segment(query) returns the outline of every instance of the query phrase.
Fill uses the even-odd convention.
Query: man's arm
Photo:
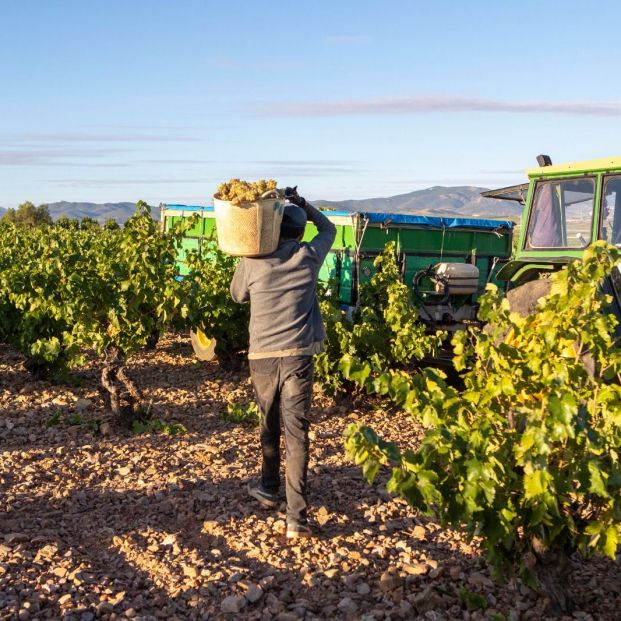
[[[322,213],[305,200],[303,206],[307,214],[308,219],[315,224],[318,234],[307,244],[315,253],[319,262],[323,263],[333,243],[336,236],[336,226]]]
[[[247,283],[245,263],[244,258],[242,258],[237,265],[230,287],[230,292],[233,300],[238,303],[245,303],[250,300],[249,291]]]

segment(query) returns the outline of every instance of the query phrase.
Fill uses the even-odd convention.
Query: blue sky
[[[165,0],[0,0],[0,206],[9,207],[28,199],[36,203],[64,200],[207,203],[218,183],[231,177],[275,177],[281,186],[297,184],[306,197],[337,199],[392,195],[435,185],[474,185],[497,187],[521,181],[538,153],[549,153],[556,162],[621,154],[621,82],[616,78],[621,52],[618,29],[621,18],[621,3],[600,0],[596,7],[578,1],[483,1],[431,3],[416,0],[283,2]]]

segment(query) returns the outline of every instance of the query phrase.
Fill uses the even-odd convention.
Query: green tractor
[[[546,276],[560,269],[572,260],[580,259],[588,245],[597,240],[604,240],[613,245],[621,246],[621,157],[617,157],[553,165],[549,156],[541,155],[537,157],[538,167],[527,171],[528,183],[485,192],[484,197],[517,201],[524,205],[517,246],[513,258],[500,269],[496,278],[508,282],[510,303],[514,310],[524,315],[530,314],[535,309],[537,300],[549,292],[550,284]],[[605,292],[612,297],[612,312],[621,320],[621,275],[617,267],[605,284]]]

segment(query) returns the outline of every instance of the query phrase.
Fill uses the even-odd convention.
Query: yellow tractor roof
[[[598,172],[612,170],[617,171],[621,170],[621,156],[614,156],[612,157],[604,158],[561,164],[534,168],[525,171],[529,178],[553,175],[572,174],[582,174],[592,172]]]

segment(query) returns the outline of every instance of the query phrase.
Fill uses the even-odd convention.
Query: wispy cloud
[[[621,116],[621,102],[580,101],[576,102],[559,101],[555,102],[545,101],[507,101],[472,97],[454,96],[435,96],[369,98],[290,102],[277,102],[257,104],[247,109],[250,113],[267,117],[318,117],[364,115],[412,115],[442,112],[446,113],[467,112],[491,112],[521,114],[554,114],[609,117]]]
[[[331,166],[327,167],[313,166],[304,167],[298,166],[284,166],[269,168],[269,175],[275,178],[317,177],[320,177],[339,174],[340,175],[365,172],[359,169],[351,167],[341,167]]]
[[[218,163],[222,163],[222,160],[193,159],[167,158],[154,158],[152,159],[146,159],[140,160],[136,163],[155,164],[164,164],[168,165],[173,164],[181,164],[202,165]]]
[[[154,185],[177,184],[183,185],[188,184],[201,184],[205,183],[205,179],[155,178],[117,179],[86,179],[76,178],[74,179],[44,179],[43,182],[49,183],[63,187],[79,187],[83,186],[88,187],[131,186],[139,185],[150,186]]]
[[[435,186],[464,186],[475,187],[484,186],[490,183],[495,186],[498,182],[494,178],[499,175],[492,174],[488,175],[466,175],[460,174],[458,175],[439,177],[409,177],[405,175],[389,179],[378,180],[373,183],[378,186],[394,187],[400,185],[407,187],[408,193],[413,187],[420,188],[425,188]],[[516,172],[514,173],[506,173],[503,177],[504,179],[513,175],[518,175],[523,178],[524,176],[523,172]]]
[[[140,124],[132,124],[128,123],[124,124],[109,124],[101,123],[99,124],[93,124],[85,125],[84,127],[96,129],[107,129],[141,131],[185,131],[198,129],[197,126],[191,125],[172,125]]]
[[[332,35],[327,35],[322,38],[323,42],[330,45],[361,45],[370,43],[373,39],[369,35],[361,34],[336,34]]]
[[[197,137],[181,134],[175,134],[156,132],[152,133],[122,132],[105,132],[97,133],[76,131],[74,132],[32,132],[6,133],[0,134],[0,140],[6,145],[64,144],[75,143],[127,142],[177,142],[198,141]]]
[[[38,132],[6,132],[0,134],[0,166],[59,166],[65,164],[93,167],[109,167],[118,165],[120,161],[105,161],[106,157],[112,157],[146,148],[145,145],[197,141],[200,139],[187,133],[165,131],[160,128],[156,131],[140,131],[135,127],[130,131],[106,131],[96,132],[90,131]]]
[[[96,159],[128,152],[132,149],[77,149],[32,149],[10,150],[0,150],[0,166],[42,166],[61,165],[79,159],[79,165],[100,166],[108,166],[111,164],[107,162],[85,163],[83,159]]]
[[[365,171],[359,167],[357,162],[342,160],[319,159],[317,160],[259,160],[245,163],[251,175],[269,175],[273,177],[313,177],[328,176],[334,174],[342,174],[361,173]]]

